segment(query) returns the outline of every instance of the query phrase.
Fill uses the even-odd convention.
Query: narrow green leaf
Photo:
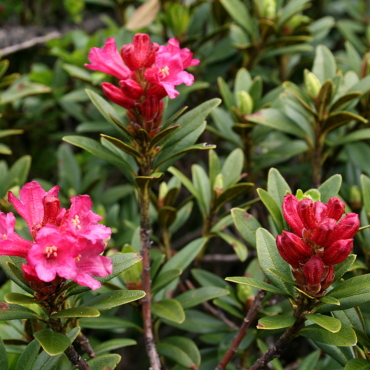
[[[164,138],[175,130],[181,126],[177,124],[178,125],[176,125],[169,127],[166,128],[162,130],[151,139],[150,140],[149,144],[151,148],[152,148],[159,144]],[[185,108],[184,111],[186,108],[185,106]]]
[[[158,353],[162,356],[166,357],[178,364],[186,368],[187,369],[191,368],[192,369],[197,368],[197,367],[193,362],[189,355],[180,347],[172,343],[164,342],[160,342],[156,345],[157,347]]]
[[[355,346],[357,342],[357,338],[355,333],[353,329],[346,325],[342,324],[340,331],[333,333],[315,324],[304,327],[299,333],[300,335],[318,342],[320,342],[341,347]]]
[[[231,152],[225,160],[221,170],[224,180],[224,190],[235,184],[239,181],[243,169],[244,163],[244,156],[243,152],[239,147]]]
[[[192,179],[195,187],[200,196],[200,201],[199,205],[205,215],[208,215],[210,210],[211,193],[211,189],[209,179],[205,171],[201,166],[197,164],[193,164],[191,169],[192,171]]]
[[[338,299],[352,297],[350,296],[355,296],[360,293],[364,290],[370,290],[370,275],[363,275],[361,276],[356,276],[345,281],[340,284],[330,291],[327,295]]]
[[[8,304],[1,302],[0,303],[0,320],[3,321],[19,319],[42,319],[42,317],[40,316],[34,311],[20,305],[16,304]]]
[[[163,318],[172,322],[181,323],[185,320],[185,313],[182,306],[177,300],[173,299],[164,299],[157,302],[152,303],[152,313],[156,316]]]
[[[3,370],[8,370],[8,360],[6,350],[2,339],[0,336],[0,368]]]
[[[12,257],[3,255],[4,256],[0,256],[0,266],[7,277],[13,281],[18,285],[24,290],[29,293],[33,295],[34,291],[29,287],[29,284],[27,280],[23,278],[23,274],[21,270],[14,263],[14,259],[13,261]]]
[[[337,299],[333,297],[328,296],[324,296],[318,299],[320,300],[320,301],[327,304],[337,305],[340,306],[340,301]]]
[[[238,240],[235,238],[225,233],[221,232],[217,232],[218,237],[219,236],[231,246],[236,254],[240,260],[240,261],[244,261],[247,259],[248,255],[248,250],[246,246]]]
[[[121,356],[117,354],[109,354],[105,355],[101,355],[92,359],[91,359],[87,362],[91,370],[98,370],[115,369],[116,365],[121,361]]]
[[[335,111],[341,107],[345,104],[348,103],[353,100],[360,97],[362,94],[363,93],[354,91],[346,94],[342,96],[337,100],[335,101],[330,109],[330,113]]]
[[[109,141],[119,149],[138,159],[141,159],[142,156],[136,149],[120,140],[113,137],[107,135],[101,134],[101,137],[103,137],[107,140]]]
[[[284,328],[292,326],[295,322],[296,320],[294,317],[290,316],[280,315],[276,315],[278,316],[266,316],[258,320],[257,329],[273,330],[278,329]]]
[[[364,129],[356,130],[356,131],[346,134],[341,138],[333,142],[331,142],[328,144],[332,147],[340,146],[349,143],[363,140],[370,139],[370,128],[366,128]]]
[[[334,57],[330,50],[324,45],[319,45],[316,49],[316,55],[314,61],[312,71],[322,84],[323,84],[325,80],[331,79],[335,76],[336,72],[336,65]]]
[[[81,307],[93,308],[99,311],[103,311],[124,304],[137,300],[145,296],[145,292],[140,290],[124,290],[122,291],[115,291],[104,293],[95,297],[89,301],[82,304]]]
[[[279,271],[283,274],[286,275],[288,279],[292,279],[290,267],[287,262],[284,261],[277,250],[275,238],[266,230],[262,228],[257,230],[256,238],[257,236],[257,252],[259,263],[264,273],[269,280],[277,287],[283,290],[285,293],[284,295],[294,296],[294,287],[279,278],[274,274],[267,269],[271,268]]]
[[[247,193],[254,187],[254,183],[241,183],[233,185],[221,193],[221,195],[216,198],[214,206],[216,212],[218,211],[220,207],[238,197],[242,195],[246,196]]]
[[[337,333],[341,328],[342,324],[339,320],[333,317],[323,315],[319,314],[306,314],[305,317],[309,320],[323,328],[333,333]]]
[[[236,227],[239,232],[244,239],[254,248],[256,248],[256,233],[257,229],[261,227],[259,221],[253,216],[243,209],[238,208],[234,208],[231,210],[231,214]]]
[[[309,1],[310,0],[292,0],[282,9],[280,17],[276,25],[279,29],[281,27],[287,22],[296,14],[301,12]]]
[[[290,186],[288,184],[278,170],[272,167],[269,171],[268,175],[267,186],[267,191],[275,201],[276,203],[279,207],[281,209],[284,198],[284,196],[288,193],[286,192],[292,193]]]
[[[277,294],[284,295],[286,294],[285,291],[272,285],[256,279],[245,277],[228,277],[224,279],[235,283],[243,284],[254,287],[270,292]]]
[[[151,289],[152,293],[156,293],[157,292],[164,287],[174,280],[174,279],[182,274],[182,270],[179,268],[175,268],[166,271],[162,274],[158,276],[154,279],[153,284]]]
[[[342,176],[338,174],[332,176],[328,179],[322,184],[321,184],[317,190],[320,192],[322,202],[327,203],[331,197],[337,197],[338,194],[341,187],[342,181]]]
[[[320,350],[316,350],[305,357],[301,362],[297,370],[310,370],[315,369],[318,361],[320,357]]]
[[[34,333],[35,339],[39,342],[42,347],[50,356],[54,356],[64,352],[68,347],[71,343],[69,338],[66,335],[54,332],[48,329],[43,329]]]
[[[79,325],[83,328],[87,328],[103,330],[113,330],[119,328],[123,331],[127,328],[133,328],[138,331],[142,333],[142,328],[130,321],[118,317],[106,316],[102,316],[104,315],[94,318],[83,318],[79,319]]]
[[[323,124],[323,129],[325,132],[329,132],[338,127],[351,121],[358,121],[364,123],[368,123],[367,119],[363,118],[363,117],[353,113],[345,111],[340,111],[330,114],[329,116],[325,121],[324,126]]]
[[[281,205],[279,206],[270,194],[263,189],[260,188],[256,190],[262,201],[271,215],[276,225],[278,233],[282,233],[281,232],[284,228],[284,223],[282,214],[281,209]]]
[[[339,264],[337,264],[336,263],[334,272],[335,276],[335,281],[339,280],[351,267],[355,261],[357,256],[353,254],[350,254],[347,258],[346,260]]]
[[[137,343],[135,340],[126,338],[115,338],[117,339],[113,339],[105,341],[94,347],[95,351],[95,352],[98,356],[107,352],[109,352],[116,349],[128,346],[136,345]]]
[[[316,341],[314,341],[315,345],[330,356],[336,361],[344,368],[344,367],[347,362],[355,357],[354,352],[352,347],[338,347],[334,345],[331,345]]]
[[[277,270],[273,268],[268,268],[268,272],[269,271],[275,275],[283,281],[291,285],[295,285],[295,282],[288,276],[278,270]]]
[[[39,342],[36,340],[34,340],[30,343],[29,343],[19,358],[17,362],[15,370],[30,370],[32,367],[34,363],[39,352],[40,346]]]
[[[96,309],[89,307],[85,307],[79,306],[81,307],[76,307],[68,309],[63,310],[50,316],[52,318],[70,318],[77,317],[75,318],[86,317],[96,317],[100,316],[100,312]]]
[[[362,174],[360,178],[362,190],[364,206],[367,214],[368,216],[370,213],[370,178],[367,176],[363,174]]]
[[[24,294],[16,293],[10,293],[12,292],[8,293],[4,296],[4,300],[8,303],[19,304],[34,304],[37,302],[34,298],[33,296],[29,296]]]
[[[191,308],[209,300],[230,294],[229,290],[216,287],[202,287],[196,289],[190,290],[181,294],[176,297],[176,300],[182,305],[183,309]]]
[[[365,359],[352,359],[347,362],[344,368],[344,370],[370,370],[370,361]]]

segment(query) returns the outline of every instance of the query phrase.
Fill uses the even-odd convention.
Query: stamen
[[[5,234],[3,234],[3,240],[6,240],[7,239],[7,235]]]
[[[170,74],[169,69],[169,68],[170,67],[166,66],[163,68],[159,69],[159,74],[162,79],[166,77]]]
[[[78,256],[74,258],[76,262],[79,262],[81,258],[81,254],[78,255]]]
[[[79,217],[80,216],[76,215],[75,216],[72,220],[72,222],[71,220],[73,226],[78,230],[82,229],[81,228]]]
[[[44,251],[45,256],[46,258],[50,258],[50,256],[57,257],[57,248],[56,246],[52,246],[50,247],[46,247]]]

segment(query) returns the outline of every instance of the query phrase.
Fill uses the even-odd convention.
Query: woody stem
[[[142,287],[146,294],[142,301],[142,312],[144,327],[144,332],[146,348],[152,370],[160,370],[160,363],[153,336],[151,310],[151,290],[150,267],[150,248],[151,244],[150,239],[150,228],[149,205],[150,200],[149,197],[149,186],[145,186],[139,189],[139,199],[140,221],[140,234],[142,247],[141,250],[141,254],[143,258]]]

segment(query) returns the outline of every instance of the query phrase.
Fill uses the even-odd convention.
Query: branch
[[[257,314],[261,304],[261,302],[267,292],[260,290],[258,294],[255,298],[253,303],[251,307],[243,321],[238,333],[235,337],[230,347],[219,364],[218,365],[215,370],[224,370],[226,366],[229,362],[234,354],[236,353],[241,342],[246,334],[247,330],[249,329],[250,325],[255,318]]]
[[[81,357],[76,351],[73,346],[74,345],[69,345],[69,347],[65,350],[64,354],[65,353],[72,364],[76,366],[77,369],[86,370],[91,370],[90,366],[88,365],[86,361],[81,358]]]
[[[80,346],[83,351],[91,358],[97,357],[92,347],[91,346],[89,341],[87,337],[81,332],[80,332],[77,337],[76,340],[77,344],[78,342]]]
[[[203,302],[202,305],[204,309],[211,313],[211,314],[222,321],[231,328],[235,330],[238,330],[238,326],[233,322],[226,317],[222,312],[216,309],[211,305],[207,302]],[[195,289],[194,285],[188,280],[186,280],[186,284],[188,288],[192,290]]]

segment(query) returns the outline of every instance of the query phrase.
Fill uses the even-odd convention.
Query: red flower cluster
[[[102,285],[91,276],[108,276],[112,271],[112,259],[100,255],[105,249],[106,241],[111,235],[111,229],[98,223],[103,217],[91,212],[92,202],[88,195],[75,196],[71,200],[71,205],[70,209],[60,208],[60,202],[58,198],[59,187],[55,186],[48,192],[44,191],[40,185],[34,181],[24,185],[20,191],[20,200],[9,191],[8,200],[26,221],[33,240],[29,241],[22,238],[14,232],[15,220],[13,213],[4,214],[0,211],[0,232],[2,236],[0,243],[0,255],[17,256],[25,258],[27,263],[22,266],[25,278],[29,281],[31,288],[38,292],[37,299],[41,299],[54,291],[56,285],[64,283],[65,279],[71,279],[83,286],[87,286],[93,289],[97,289]]]
[[[294,233],[283,231],[282,235],[277,235],[277,246],[282,258],[293,267],[292,271],[297,283],[301,289],[312,296],[319,297],[325,294],[325,290],[330,286],[334,279],[334,265],[343,262],[348,256],[353,247],[353,238],[359,228],[360,224],[358,215],[354,213],[348,213],[343,217],[345,205],[339,198],[332,197],[327,204],[305,198],[300,201],[291,194],[284,197],[283,208],[284,217]]]
[[[163,104],[162,99],[166,96],[173,98],[177,97],[179,93],[174,86],[184,83],[188,86],[193,85],[194,77],[183,69],[199,64],[199,60],[191,59],[193,55],[188,48],[180,49],[177,39],[170,39],[167,46],[160,46],[156,43],[151,43],[148,34],[136,34],[133,39],[133,43],[123,46],[120,53],[116,49],[114,38],[109,38],[103,48],[92,48],[88,57],[92,65],[84,64],[87,68],[113,75],[119,79],[119,87],[106,82],[102,83],[103,92],[109,100],[127,109],[127,116],[131,124],[129,128],[134,133],[143,128],[148,132],[151,137],[160,131],[159,126],[162,120]]]

